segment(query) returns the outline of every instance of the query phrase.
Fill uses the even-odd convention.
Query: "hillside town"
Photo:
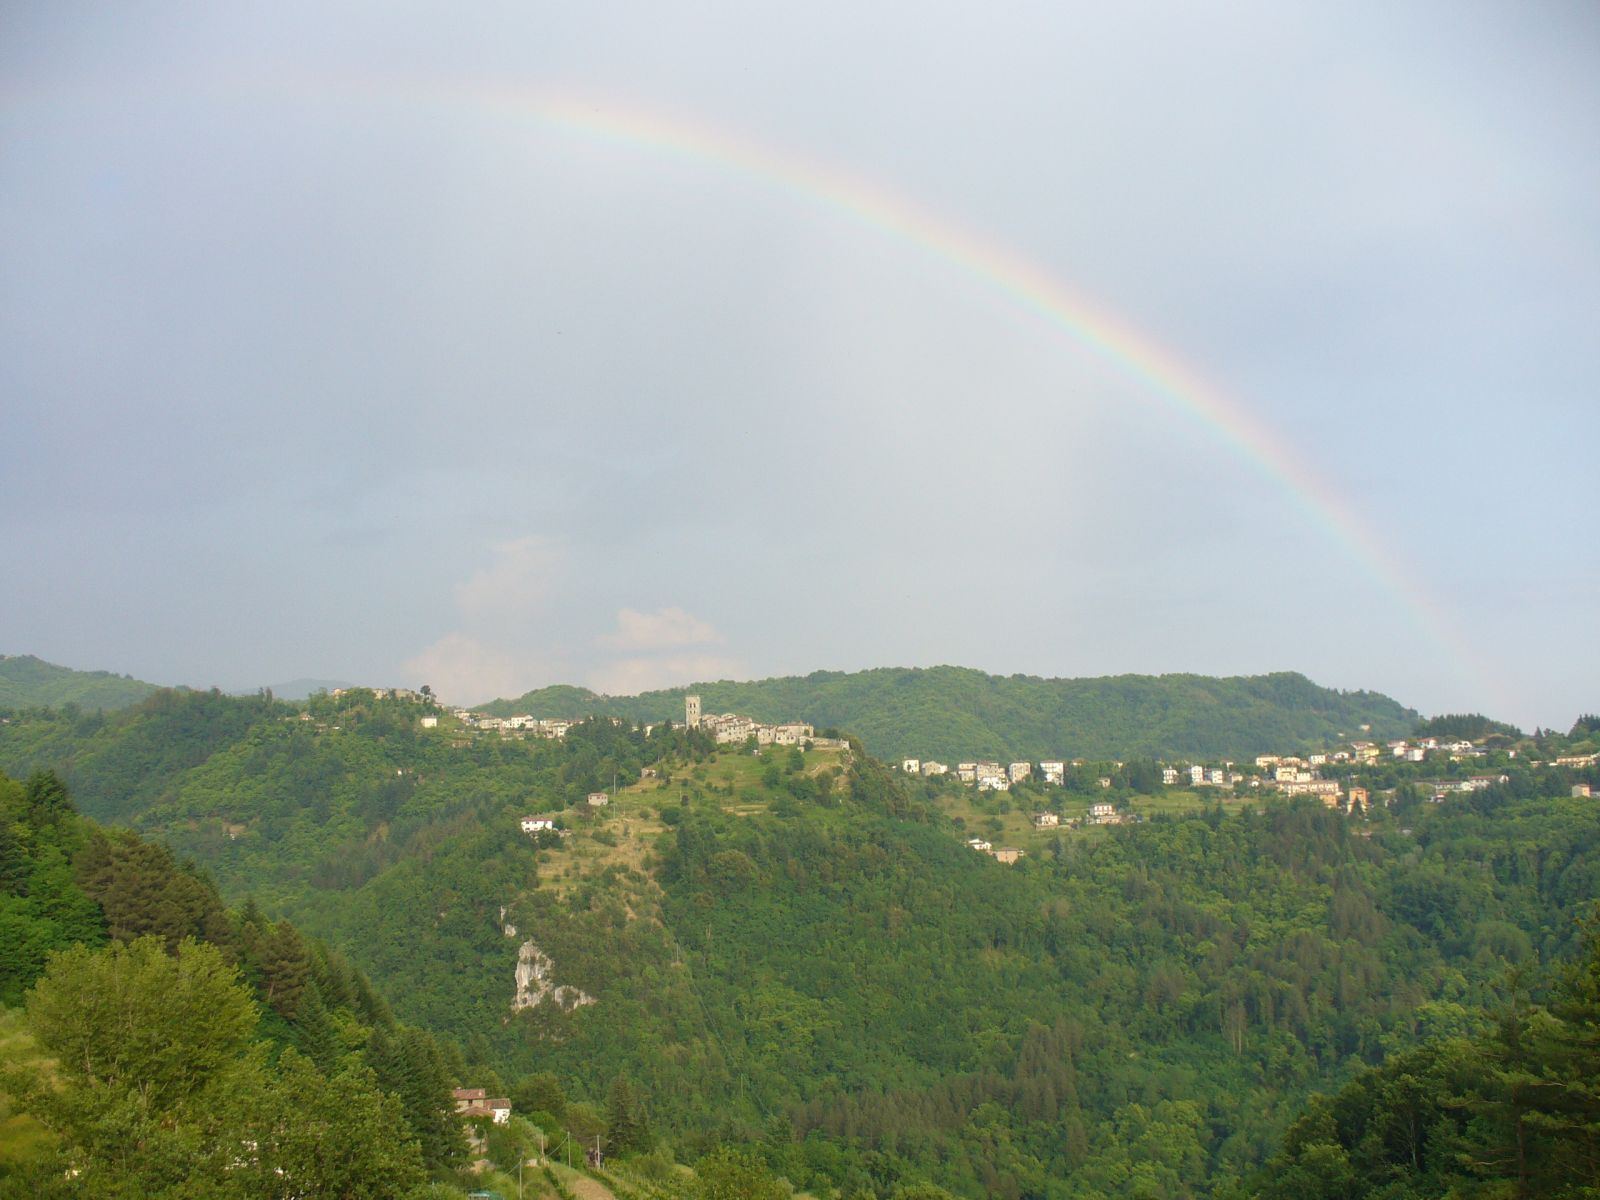
[[[844,748],[844,740],[835,738],[818,738],[812,725],[797,721],[766,723],[745,715],[732,713],[711,714],[702,712],[701,696],[692,694],[685,697],[684,720],[673,727],[704,731],[719,745],[738,745],[752,740],[759,747],[774,745]],[[562,717],[536,717],[528,713],[499,717],[461,707],[452,707],[448,711],[462,725],[471,730],[555,739],[563,738],[575,726],[590,718]],[[402,689],[372,689],[377,698],[424,699],[418,694]],[[437,727],[438,716],[425,715],[421,719],[422,727]],[[645,724],[647,735],[656,728],[656,724]],[[599,718],[617,721],[621,718]]]
[[[1491,757],[1489,748],[1465,738],[1419,737],[1378,742],[1359,740],[1326,752],[1260,754],[1247,764],[1231,761],[1154,763],[1162,788],[1209,789],[1219,798],[1264,795],[1316,797],[1328,808],[1352,814],[1363,813],[1374,803],[1385,803],[1392,790],[1384,791],[1371,778],[1380,767],[1394,763],[1424,767],[1415,783],[1423,799],[1437,803],[1506,783],[1510,777],[1502,771],[1481,770],[1465,775],[1461,766]],[[1032,761],[969,760],[951,763],[907,757],[898,764],[902,774],[928,780],[952,779],[981,793],[1003,793],[1019,787],[1112,790],[1114,774],[1125,770],[1125,762],[1093,763],[1081,758]],[[1031,814],[1034,830],[1119,824],[1138,819],[1123,805],[1106,800],[1090,803],[1086,816],[1070,818],[1044,808]],[[1003,862],[1015,862],[1025,851],[995,846],[983,837],[971,837],[966,844]],[[1553,758],[1549,763],[1529,762],[1531,767],[1593,768],[1600,756],[1589,754]],[[1588,783],[1571,784],[1572,797],[1589,797],[1595,789]],[[1427,779],[1426,766],[1438,766],[1438,775]],[[1498,752],[1515,759],[1516,750]]]

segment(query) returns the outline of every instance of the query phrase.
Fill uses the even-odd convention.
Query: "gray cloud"
[[[1599,21],[1591,5],[1360,4],[1316,11],[1240,2],[1209,6],[743,5],[437,8],[12,6],[0,22],[0,532],[10,553],[5,649],[169,680],[244,686],[304,674],[515,692],[559,677],[627,689],[712,674],[949,661],[1037,673],[1298,668],[1331,685],[1379,687],[1427,710],[1509,707],[1512,719],[1558,725],[1586,707],[1598,660],[1582,604],[1600,580],[1589,524],[1600,280]],[[547,120],[523,101],[539,93],[579,97],[696,127],[869,184],[1013,251],[1191,365],[1325,479],[1421,582],[1429,606],[1418,610],[1214,433],[995,284],[759,170]],[[713,630],[720,640],[644,646],[617,613]]]

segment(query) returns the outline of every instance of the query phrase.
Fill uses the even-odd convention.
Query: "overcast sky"
[[[1600,460],[1600,7],[1592,3],[834,4],[94,4],[9,2],[0,22],[0,651],[166,682],[243,689],[304,676],[417,686],[469,703],[557,681],[620,692],[713,678],[946,662],[1037,675],[1298,670],[1331,687],[1379,689],[1428,713],[1468,710],[1560,728],[1600,705]],[[1157,353],[1205,388],[1221,424],[1148,372]],[[1078,299],[1077,318],[1022,296],[997,261]],[[1082,335],[1085,314],[1127,329],[1133,354],[1101,354]]]

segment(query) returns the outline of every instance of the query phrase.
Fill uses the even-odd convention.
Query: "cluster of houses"
[[[958,780],[983,790],[1007,791],[1013,784],[1031,781],[1035,778],[1033,763],[1020,761],[1004,764],[993,761],[970,761],[958,763],[955,769]],[[904,773],[932,777],[947,776],[951,770],[947,764],[931,760],[903,759],[900,767]],[[1038,777],[1042,782],[1060,786],[1064,781],[1067,763],[1063,761],[1046,761],[1038,764]],[[1082,760],[1074,760],[1073,765],[1082,765]]]
[[[563,738],[573,726],[581,723],[580,719],[558,718],[537,718],[525,714],[506,717],[496,717],[457,707],[451,713],[466,727],[481,731],[504,732],[549,739]],[[430,726],[430,718],[425,717],[421,720],[425,727]],[[431,724],[437,725],[437,718],[433,718]]]
[[[1298,755],[1263,754],[1254,758],[1254,771],[1238,769],[1235,763],[1164,765],[1160,774],[1164,785],[1234,789],[1240,786],[1292,796],[1314,796],[1329,807],[1351,812],[1366,810],[1370,802],[1369,789],[1356,783],[1322,778],[1320,768],[1330,764],[1374,764],[1386,758],[1419,764],[1435,759],[1459,762],[1485,755],[1487,750],[1467,739],[1426,737],[1386,742],[1354,741],[1348,748]],[[1014,785],[1028,783],[1061,786],[1067,769],[1086,766],[1085,759],[1032,761],[968,761],[955,764],[955,778],[982,791],[1007,791]],[[1437,802],[1453,794],[1474,792],[1509,780],[1505,774],[1478,774],[1467,779],[1438,782],[1432,787],[1431,798]],[[926,778],[948,776],[952,768],[939,761],[903,758],[901,772]],[[1111,804],[1094,804],[1084,824],[1111,824],[1123,819]],[[1594,766],[1597,755],[1558,758],[1554,765],[1570,767]],[[1034,828],[1045,829],[1061,824],[1058,814],[1042,812],[1034,814]],[[1113,779],[1105,775],[1097,778],[1099,787],[1109,789]],[[1573,795],[1588,794],[1588,785],[1575,785]],[[991,852],[989,848],[972,839],[973,848]]]
[[[761,723],[750,717],[734,713],[706,714],[702,712],[701,698],[697,695],[685,695],[685,727],[708,732],[717,744],[743,744],[753,738],[758,746],[810,746],[821,748],[845,749],[847,744],[842,738],[818,738],[812,725],[803,722]]]
[[[812,725],[800,722],[764,723],[747,716],[733,713],[706,714],[701,711],[701,697],[689,694],[685,699],[684,727],[706,731],[719,744],[741,744],[753,738],[758,746],[821,746],[844,748],[843,739],[818,739]],[[570,718],[543,718],[525,714],[497,717],[458,707],[450,710],[452,715],[468,729],[552,739],[563,738],[582,719]],[[438,716],[428,715],[421,719],[422,727],[437,727]],[[646,733],[654,729],[654,725],[645,725]]]

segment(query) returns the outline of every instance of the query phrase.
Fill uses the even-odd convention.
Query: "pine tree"
[[[625,1076],[618,1076],[609,1089],[605,1111],[606,1137],[611,1153],[618,1154],[649,1149],[653,1141],[648,1125],[642,1098],[633,1082]]]
[[[325,1074],[333,1071],[340,1057],[342,1049],[334,1020],[323,1000],[317,984],[313,979],[302,993],[296,1011],[294,1022],[296,1046]]]
[[[307,984],[311,968],[310,953],[298,932],[288,921],[279,921],[259,940],[255,953],[256,965],[260,973],[263,999],[278,1013],[288,1019],[294,1019]]]

